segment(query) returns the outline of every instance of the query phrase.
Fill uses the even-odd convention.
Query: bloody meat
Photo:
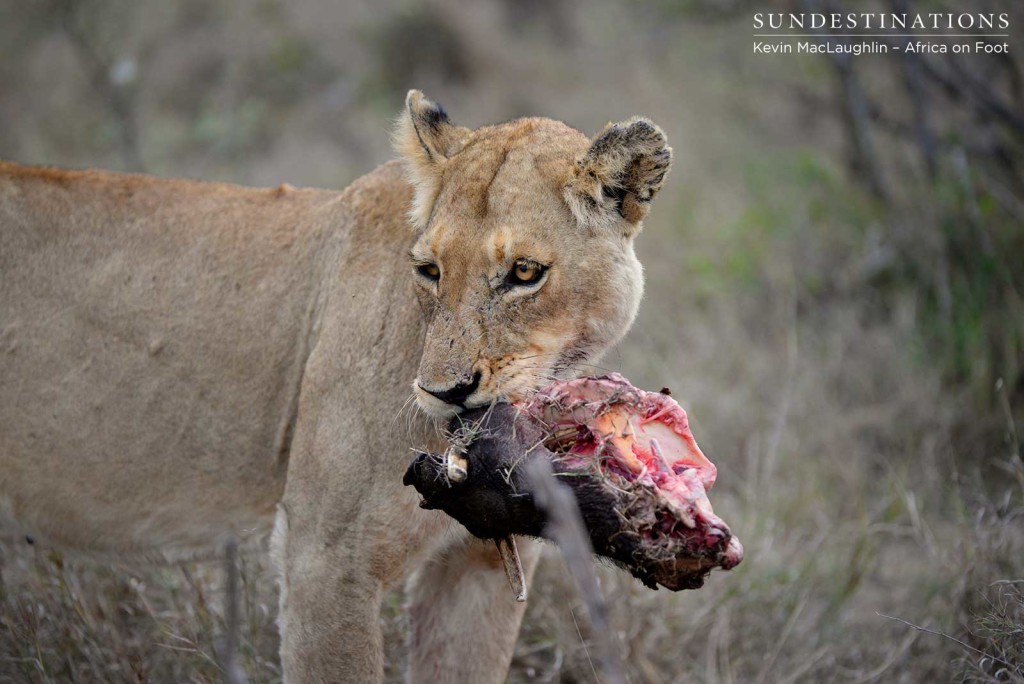
[[[713,511],[707,494],[716,480],[716,467],[703,455],[690,431],[685,411],[666,392],[652,393],[635,388],[619,374],[554,383],[516,405],[502,403],[457,416],[450,427],[452,445],[447,455],[419,454],[406,474],[405,483],[414,485],[423,497],[423,507],[442,509],[480,538],[502,539],[513,533],[544,537],[545,515],[535,504],[523,466],[533,458],[548,458],[559,481],[572,489],[595,551],[624,567],[651,588],[660,585],[673,590],[699,588],[712,568],[732,569],[742,560],[742,547],[725,523]],[[464,477],[450,478],[452,458],[465,466]]]

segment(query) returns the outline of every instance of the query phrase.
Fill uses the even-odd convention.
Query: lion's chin
[[[422,396],[417,392],[415,399],[416,404],[420,411],[432,418],[441,419],[448,419],[465,411],[462,407],[444,402],[428,395]]]

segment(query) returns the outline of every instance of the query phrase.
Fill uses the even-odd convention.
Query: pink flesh
[[[594,463],[607,475],[617,476],[634,485],[652,489],[683,528],[670,519],[660,523],[661,531],[675,537],[687,536],[700,548],[717,547],[728,537],[720,567],[734,567],[742,559],[742,548],[725,523],[714,514],[707,493],[715,482],[717,469],[701,451],[690,431],[685,411],[667,394],[647,392],[633,387],[623,376],[614,373],[600,378],[586,378],[554,384],[540,391],[521,406],[526,412],[556,434],[576,430],[575,441],[563,456],[569,466],[587,467]]]

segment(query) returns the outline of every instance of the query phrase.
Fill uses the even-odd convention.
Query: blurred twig
[[[136,110],[134,103],[126,89],[114,83],[111,77],[111,65],[101,54],[94,39],[79,20],[80,3],[73,0],[53,0],[52,6],[62,29],[76,52],[94,87],[104,100],[117,121],[117,128],[123,159],[127,170],[140,172],[145,170],[140,150]]]
[[[886,183],[874,145],[870,122],[870,107],[858,74],[854,68],[854,59],[850,54],[830,52],[829,56],[838,77],[842,94],[843,110],[852,147],[854,166],[857,172],[863,179],[872,193],[883,200],[890,199]],[[832,11],[845,14],[845,9],[839,1],[823,2],[819,0],[803,0],[803,6],[807,12],[821,12]],[[819,42],[835,45],[841,42],[839,38],[817,34],[813,34]]]
[[[891,616],[875,612],[880,617],[899,622],[916,630],[922,632],[946,638],[973,652],[982,656],[993,660],[1014,670],[1016,666],[1004,660],[972,646],[962,640],[940,631],[934,630],[916,625],[902,618]]]
[[[1019,438],[1013,413],[1003,380],[1001,378],[997,381],[995,389],[999,397],[1000,405],[1007,423],[1007,431],[1010,438],[1011,453],[1010,458],[1010,467],[1024,494],[1024,458],[1021,453]]]
[[[612,684],[625,684],[625,675],[617,644],[608,621],[608,609],[600,588],[592,563],[593,550],[574,496],[569,488],[557,482],[550,463],[546,459],[537,458],[527,465],[526,474],[530,481],[537,505],[546,513],[548,520],[544,534],[557,543],[586,606],[598,646],[598,660],[604,674]]]
[[[929,180],[935,180],[938,168],[936,144],[929,120],[929,114],[920,58],[916,52],[903,51],[903,75],[913,112],[915,136],[925,162]],[[897,13],[907,15],[911,13],[910,0],[891,0],[892,9]]]
[[[240,626],[239,603],[239,592],[238,545],[237,539],[233,536],[227,541],[226,548],[225,573],[226,577],[225,616],[225,634],[221,637],[218,657],[225,676],[225,683],[230,684],[248,684],[248,677],[238,661],[238,650]]]

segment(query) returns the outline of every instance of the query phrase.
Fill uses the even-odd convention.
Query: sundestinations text
[[[1008,29],[1010,25],[1009,15],[1005,13],[917,13],[913,14],[903,13],[762,13],[754,13],[753,22],[754,29],[789,30],[823,29],[836,30],[871,29],[883,30],[896,29],[954,30],[985,29]]]

